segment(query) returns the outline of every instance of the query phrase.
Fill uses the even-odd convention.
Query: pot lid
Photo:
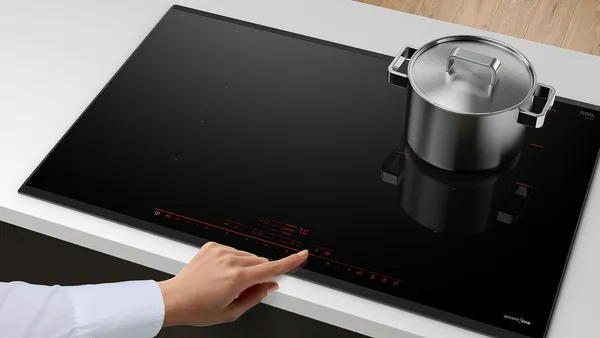
[[[505,43],[485,37],[473,36],[451,36],[432,41],[419,49],[411,58],[408,68],[408,75],[412,88],[429,102],[444,109],[458,113],[471,114],[488,114],[500,112],[517,107],[532,96],[537,83],[536,75],[529,61],[518,51]]]

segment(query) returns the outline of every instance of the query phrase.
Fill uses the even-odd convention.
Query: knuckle
[[[217,245],[218,247],[217,243],[210,241],[212,242],[206,242],[208,243],[204,244],[203,248],[210,249],[212,249],[216,247]]]
[[[226,256],[228,253],[228,251],[220,245],[216,247],[212,250],[214,251],[216,255],[221,256]]]
[[[219,255],[217,261],[220,265],[231,266],[232,266],[234,261],[232,257],[228,255]]]
[[[237,262],[237,260],[235,256],[231,255],[225,255],[224,257],[224,261],[226,265],[231,266],[235,266]]]
[[[244,271],[241,269],[235,269],[232,274],[233,280],[235,282],[236,282],[243,279],[245,275]]]
[[[235,284],[242,278],[241,271],[238,269],[232,269],[227,273],[226,278],[226,282],[231,285],[231,284]]]

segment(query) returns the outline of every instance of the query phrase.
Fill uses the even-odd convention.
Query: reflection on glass
[[[417,222],[437,233],[452,235],[465,235],[483,232],[498,221],[507,224],[516,224],[531,194],[531,188],[516,181],[514,174],[514,170],[519,160],[519,155],[510,163],[503,167],[493,171],[466,173],[460,173],[443,170],[430,165],[419,158],[407,147],[398,146],[386,159],[382,167],[382,180],[397,187],[399,199],[402,209]]]

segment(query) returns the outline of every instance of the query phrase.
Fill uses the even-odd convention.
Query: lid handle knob
[[[491,85],[495,85],[498,79],[498,75],[497,73],[502,63],[497,58],[488,56],[472,51],[458,47],[454,47],[447,58],[446,67],[446,72],[450,72],[454,65],[455,60],[459,60],[472,63],[478,65],[488,68],[492,71],[492,74],[490,82]]]

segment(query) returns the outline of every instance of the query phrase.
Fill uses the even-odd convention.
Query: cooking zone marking
[[[206,230],[211,227],[242,236],[269,244],[297,252],[301,251],[300,249],[274,242],[274,238],[270,236],[269,240],[230,229],[226,228],[178,214],[158,208],[155,208],[154,215],[159,216],[161,212],[165,214],[165,218],[171,219],[171,215],[177,218],[177,220],[182,219],[192,221],[204,225]],[[395,278],[361,268],[329,258],[318,255],[310,251],[308,255],[313,257],[343,266],[348,267],[348,271],[355,269],[355,274],[362,276],[366,273],[370,274],[370,279],[376,279],[372,276],[377,276],[381,283],[387,283],[389,279],[394,287],[403,281],[399,278]],[[313,251],[319,252],[319,248],[324,251],[324,248],[319,246],[314,246]],[[232,221],[227,218],[226,222],[242,225],[242,223]],[[288,226],[297,227],[290,224],[285,224]],[[327,252],[334,252],[332,249]],[[260,236],[264,233],[261,231]]]

